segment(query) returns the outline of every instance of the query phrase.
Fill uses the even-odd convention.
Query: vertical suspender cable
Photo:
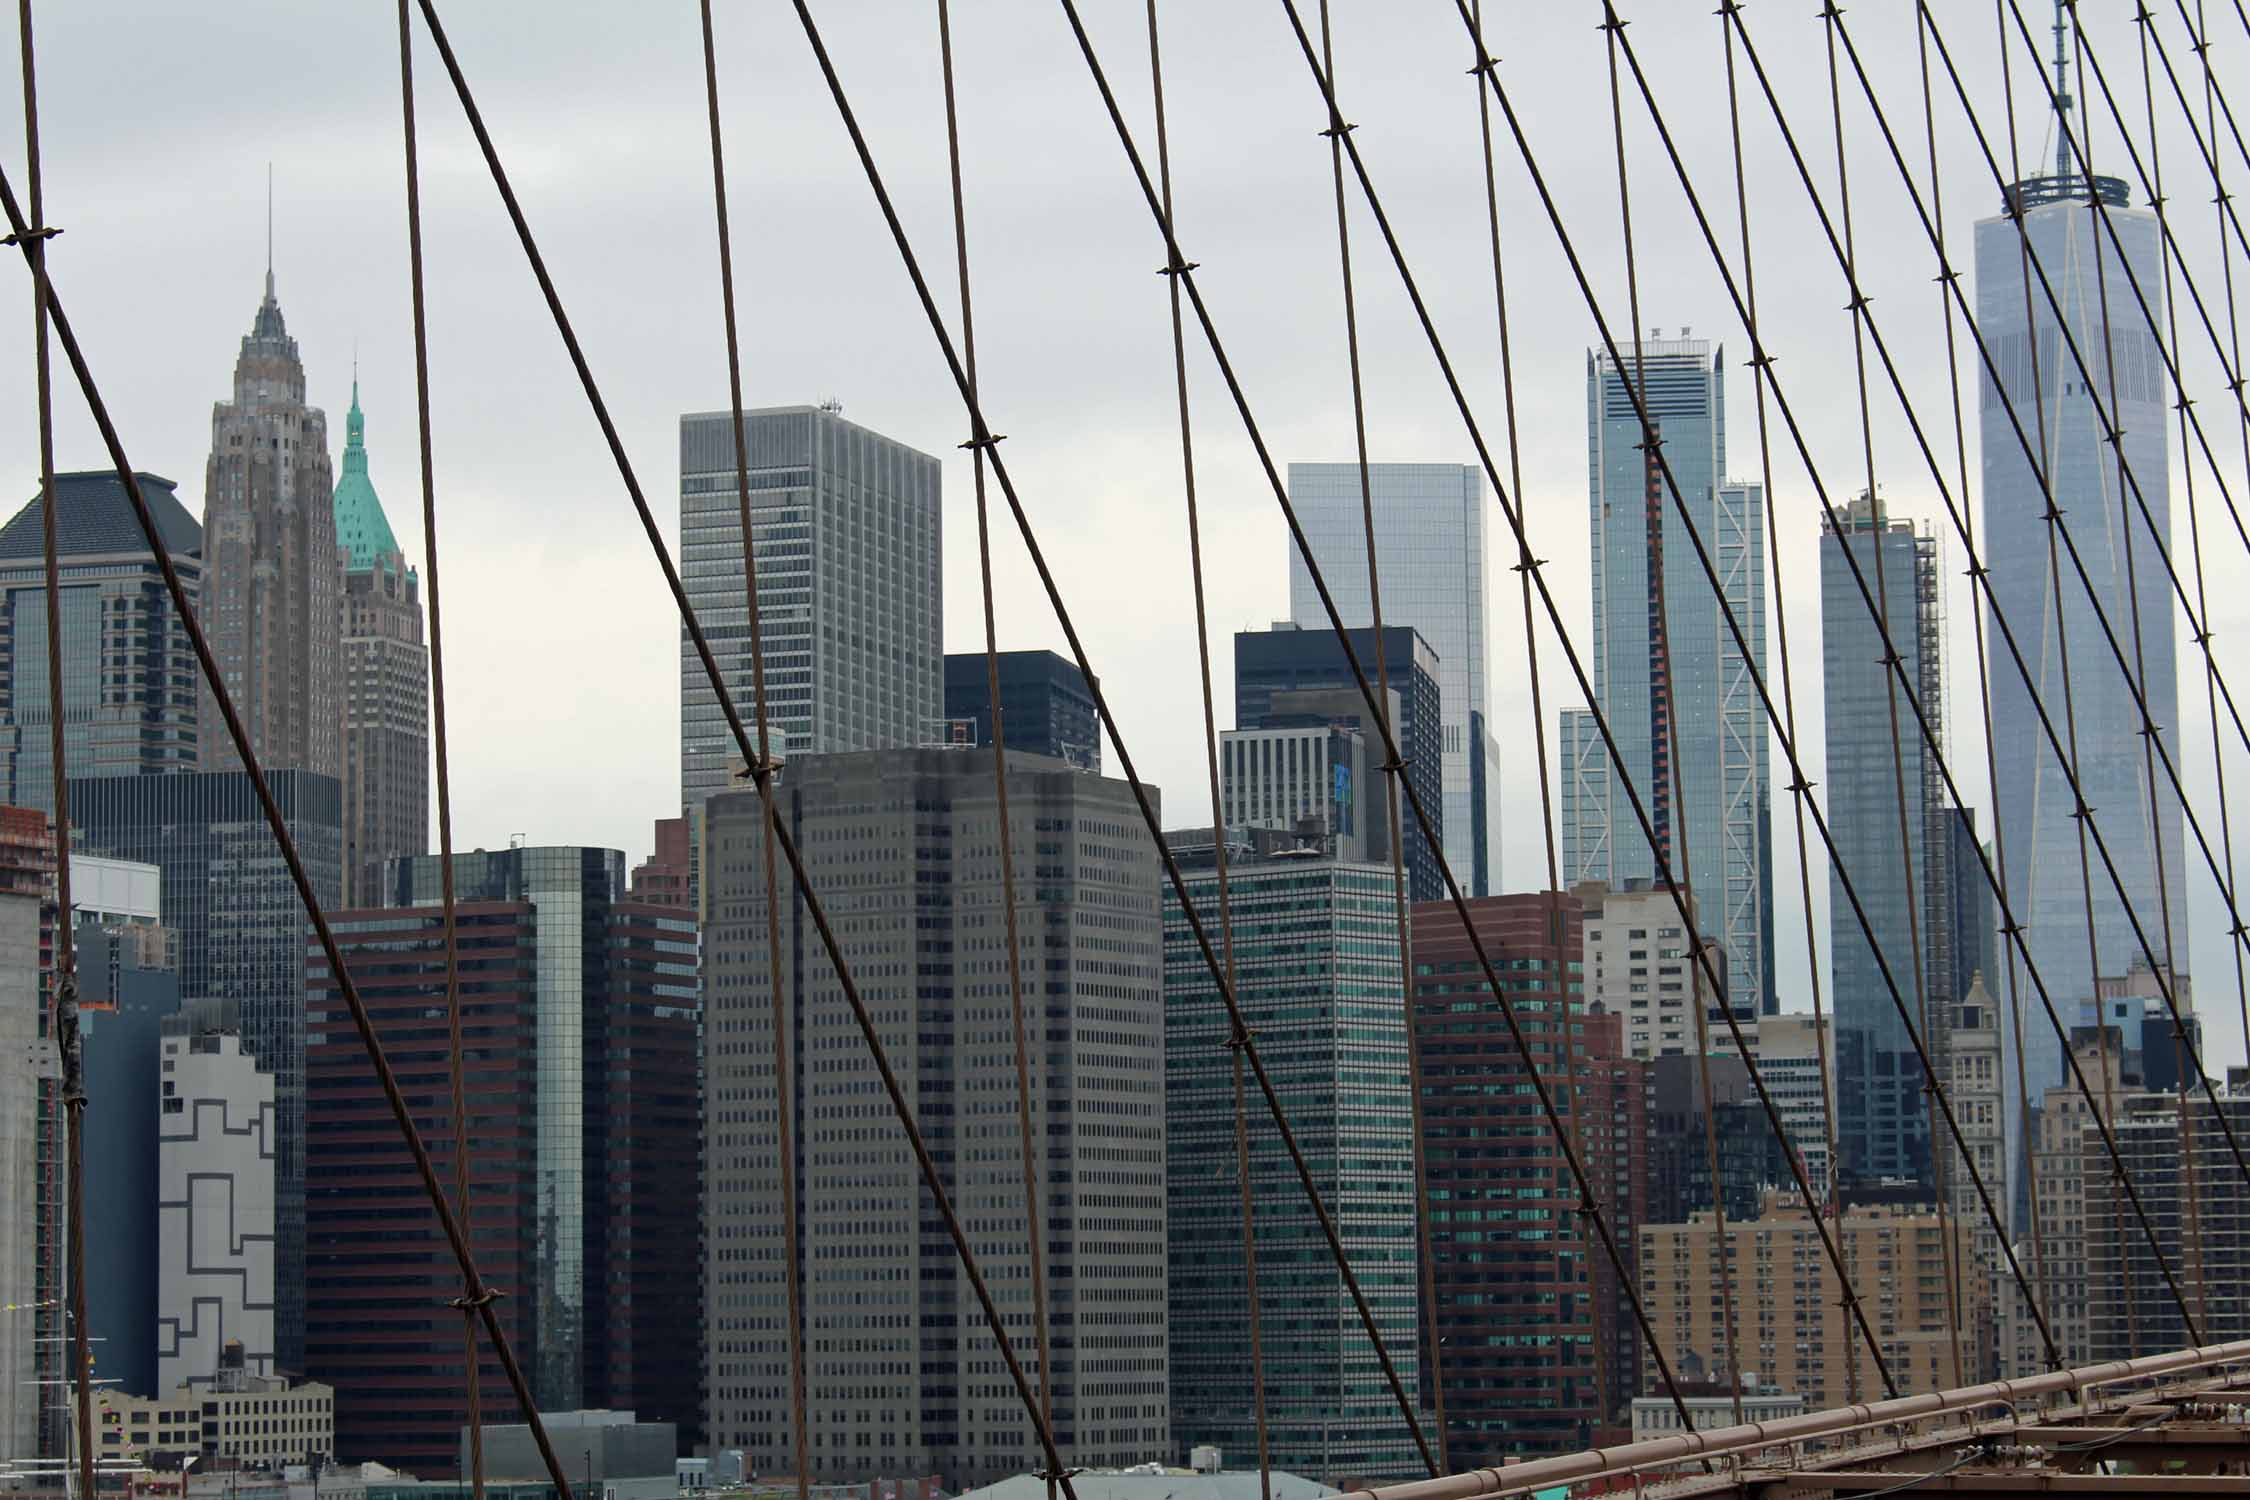
[[[1669,594],[1663,545],[1665,522],[1661,496],[1662,436],[1649,411],[1629,173],[1626,160],[1617,46],[1624,24],[1605,0],[1603,30],[1632,351],[1631,372],[1618,365],[1618,378],[1629,383],[1640,425],[1651,641],[1651,701],[1661,716],[1664,761],[1655,795],[1672,811],[1669,824],[1659,822],[1658,837],[1673,840],[1678,888],[1692,910],[1694,881],[1688,806],[1682,779],[1684,759],[1672,667]],[[1709,1005],[1713,1001],[1733,1012],[1733,993],[1716,989],[1706,1001],[1699,967],[1690,974],[1690,1008],[1694,1024],[1697,1071],[1713,1217],[1715,1261],[1718,1269],[1723,1365],[1735,1425],[1744,1421],[1733,1243],[1729,1229],[1710,1064]],[[1686,924],[1686,939],[1699,950],[1707,944],[1699,921]],[[1720,915],[1723,927],[1729,894],[1721,880]],[[1807,1212],[1818,1212],[1808,1195]]]
[[[1212,811],[1217,922],[1225,985],[1231,990],[1236,982],[1226,812],[1222,791],[1191,411],[1188,392],[1180,280],[1185,264],[1172,257],[1161,271],[1166,279],[1180,439],[1191,585],[1194,606],[1208,792]],[[1251,1035],[1237,1015],[1226,1041],[1233,1087],[1235,1152],[1249,1339],[1249,1364],[1261,1500],[1272,1500],[1262,1321],[1243,1053]],[[1156,0],[1146,0],[1151,76],[1160,184],[1167,219],[1173,214],[1168,127]]]
[[[35,392],[41,485],[42,546],[55,879],[52,1025],[60,1064],[60,1089],[65,1137],[64,1204],[66,1306],[79,1494],[89,1500],[95,1495],[93,1428],[91,1410],[92,1360],[87,1316],[83,1174],[83,1116],[87,1105],[75,962],[75,910],[72,896],[68,772],[62,668],[60,597],[45,248],[53,232],[45,223],[32,0],[19,0],[19,30],[27,160],[26,180],[31,226],[14,226],[33,275]]]
[[[473,1239],[474,1223],[464,1067],[464,1018],[459,976],[458,934],[452,836],[449,741],[445,690],[442,614],[429,388],[429,368],[419,174],[419,153],[412,71],[412,34],[407,0],[398,0],[397,15],[400,57],[403,159],[415,360],[418,463],[429,608],[432,720],[438,832],[440,847],[441,928],[448,1023],[450,1100],[455,1206],[466,1234]],[[462,1313],[468,1456],[473,1500],[484,1500],[484,1437],[476,1314],[492,1297],[472,1262],[464,1267],[462,1294],[453,1301]]]
[[[749,494],[746,429],[713,22],[710,0],[699,1],[712,170],[719,276],[728,367],[731,432],[734,448],[738,523],[742,539],[746,632],[749,637],[758,762],[766,773],[753,778],[762,804],[761,841],[768,984],[770,993],[777,1158],[782,1184],[785,1292],[783,1305],[790,1372],[791,1433],[797,1500],[808,1500],[810,1465],[807,1433],[804,1294],[794,1118],[795,1106],[794,1036],[783,975],[780,921],[781,894],[774,833],[779,824],[771,776],[774,764],[756,565],[755,519]]]
[[[1389,757],[1384,764],[1388,834],[1393,878],[1393,903],[1400,957],[1401,1004],[1407,1042],[1414,1214],[1418,1255],[1417,1304],[1431,1386],[1424,1399],[1430,1403],[1436,1435],[1439,1472],[1450,1472],[1441,1342],[1438,1329],[1434,1264],[1429,1223],[1424,1087],[1413,980],[1412,933],[1403,854],[1399,786],[1408,769],[1402,757]],[[1371,480],[1356,303],[1343,172],[1343,137],[1352,129],[1331,104],[1323,134],[1330,147],[1342,301],[1378,695],[1377,711],[1391,737],[1395,736]],[[1333,68],[1333,42],[1328,0],[1318,0],[1322,51]],[[1481,746],[1471,743],[1469,754],[1481,755]],[[1573,1114],[1581,1107],[1573,1088]]]
[[[1014,858],[1015,830],[1010,811],[1002,697],[999,672],[986,476],[986,453],[1000,438],[975,432],[967,443],[973,466],[979,569],[1005,939],[1007,947],[1021,1175],[1032,1294],[1041,1419],[1053,1428],[1052,1375],[1044,1255],[1045,1195],[1033,1153],[1033,1092],[1027,1042]],[[946,127],[950,188],[956,248],[964,366],[972,391],[977,385],[976,346],[960,150],[958,112],[948,0],[936,0]],[[1043,1473],[1049,1500],[1061,1475],[1050,1468]]]

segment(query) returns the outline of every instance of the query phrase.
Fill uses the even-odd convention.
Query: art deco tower
[[[323,411],[306,405],[304,371],[296,343],[287,333],[268,267],[265,295],[237,359],[232,400],[215,404],[205,495],[203,620],[215,656],[258,756],[267,768],[296,767],[339,778],[343,770],[339,600],[342,578],[331,505],[332,481]],[[240,762],[207,685],[202,691],[202,722],[211,726],[202,763],[205,770],[239,770]]]
[[[428,818],[428,667],[416,572],[406,563],[369,476],[363,419],[355,377],[340,478],[334,493],[335,532],[343,555],[342,683],[345,901],[351,907],[382,905],[383,862],[390,856],[426,853]]]

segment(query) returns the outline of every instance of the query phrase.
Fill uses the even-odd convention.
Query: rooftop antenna
[[[265,284],[265,298],[270,303],[276,300],[273,261],[273,205],[274,201],[272,164],[269,160],[268,167],[267,217],[266,236],[267,262]]]
[[[2067,14],[2071,0],[2056,0],[2054,30],[2055,48],[2053,61],[2055,98],[2057,110],[2057,133],[2055,174],[2058,179],[2067,179],[2074,175],[2070,133],[2067,118],[2074,100],[2067,87],[2067,65],[2066,39],[2068,32]]]

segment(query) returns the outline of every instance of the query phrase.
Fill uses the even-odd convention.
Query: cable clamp
[[[1490,54],[1484,54],[1476,64],[1466,71],[1470,76],[1489,75],[1495,71],[1500,62],[1500,58]]]
[[[2105,432],[2104,441],[2114,447],[2120,445],[2125,432],[2121,427],[2109,427]]]
[[[2161,736],[2161,727],[2151,719],[2144,718],[2143,726],[2135,733],[2140,737],[2151,739],[2155,739]]]
[[[1252,1047],[1256,1033],[1253,1029],[1239,1025],[1221,1044],[1226,1050],[1240,1052]]]
[[[2196,403],[2192,398],[2183,393],[2173,404],[2173,409],[2184,414],[2190,410]]]
[[[15,246],[53,239],[63,232],[60,228],[48,226],[27,230],[20,234],[12,233],[0,238],[0,245]]]
[[[992,434],[988,433],[981,437],[974,437],[957,445],[960,449],[974,452],[979,451],[989,451],[996,448],[998,444],[1006,439],[1006,434]]]
[[[487,1286],[481,1291],[473,1295],[466,1294],[449,1299],[446,1305],[465,1312],[479,1311],[507,1294],[495,1287]]]
[[[1546,565],[1547,559],[1532,557],[1528,557],[1511,566],[1510,571],[1520,573],[1531,573]]]
[[[1737,15],[1740,9],[1739,0],[1722,0],[1720,7],[1713,14],[1718,16],[1731,18]]]
[[[1809,794],[1816,783],[1804,777],[1801,773],[1793,780],[1785,785],[1785,789],[1800,796]]]
[[[1383,762],[1378,769],[1385,774],[1394,775],[1402,773],[1408,768],[1403,758],[1393,757]]]
[[[781,759],[769,753],[762,756],[754,756],[746,760],[742,768],[733,773],[733,779],[738,782],[746,780],[760,784],[783,764]]]
[[[1879,665],[1887,667],[1898,667],[1903,666],[1903,658],[1896,652],[1895,647],[1880,655],[1877,659]]]
[[[1853,289],[1853,293],[1844,310],[1863,316],[1871,299],[1855,285]]]
[[[1941,270],[1933,279],[1936,283],[1945,284],[1951,284],[1958,281],[1960,276],[1959,271],[1952,267],[1949,262],[1941,261]]]
[[[1635,450],[1644,452],[1661,449],[1665,446],[1666,440],[1660,436],[1649,436],[1646,441],[1632,445]]]
[[[1973,579],[1988,576],[1990,570],[1980,562],[1972,559],[1971,564],[1964,571],[1963,576]]]
[[[1044,1482],[1062,1482],[1086,1472],[1082,1467],[1067,1467],[1060,1470],[1035,1470],[1033,1476]]]
[[[2202,629],[2191,633],[2191,641],[2200,649],[2207,649],[2213,633],[2207,629]]]
[[[2003,936],[2020,937],[2025,930],[2022,925],[2011,920],[1999,926],[1998,930]]]
[[[1167,276],[1176,276],[1186,274],[1200,267],[1200,263],[1173,257],[1166,266],[1160,268],[1156,274]]]
[[[2229,929],[2230,936],[2240,939],[2250,935],[2250,926],[2239,922]]]
[[[2043,519],[2051,524],[2058,522],[2068,513],[2063,509],[2059,507],[2050,496],[2048,505],[2043,513]]]
[[[1596,29],[1607,32],[1621,33],[1629,23],[1617,16],[1613,8],[1605,4],[1605,13],[1606,19]]]
[[[1318,133],[1324,139],[1338,139],[1356,130],[1356,123],[1343,121],[1340,116],[1332,113],[1330,126]]]
[[[1760,346],[1755,354],[1746,363],[1750,368],[1769,369],[1775,362],[1777,357],[1767,352]]]
[[[2082,798],[2077,801],[2075,808],[2069,815],[2073,820],[2080,820],[2091,819],[2097,809]]]
[[[1832,0],[1826,0],[1821,14],[1823,19],[1832,23],[1840,19],[1843,13],[1840,7]]]

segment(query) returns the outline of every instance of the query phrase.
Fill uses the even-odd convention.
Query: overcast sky
[[[341,426],[356,350],[375,481],[409,557],[420,557],[395,21],[391,5],[72,0],[38,8],[52,269],[137,466],[172,477],[199,512],[210,422],[261,292],[267,164],[276,180],[275,273],[315,401]],[[645,853],[651,820],[677,811],[678,636],[669,602],[434,52],[417,43],[458,844],[589,843]],[[1161,246],[1058,6],[1043,0],[957,0],[954,21],[985,404],[1137,758],[1178,826],[1206,817]],[[697,14],[693,4],[454,3],[451,35],[653,503],[676,526],[677,414],[726,404]],[[749,404],[841,400],[847,416],[946,459],[947,646],[981,645],[965,418],[790,6],[723,4],[719,40]],[[1170,0],[1163,21],[1180,234],[1277,461],[1349,459],[1351,434],[1324,112],[1277,0]],[[1339,96],[1498,458],[1507,461],[1470,48],[1450,0],[1338,0]],[[1594,327],[1504,129],[1500,162],[1530,531],[1575,636],[1587,632],[1584,358]],[[1764,105],[1746,86],[1743,115],[1765,332],[1832,493],[1857,492],[1863,471],[1843,283]],[[1493,6],[1490,45],[1617,332],[1629,326],[1599,0]],[[950,288],[951,243],[933,4],[823,3],[829,45],[933,281]],[[1845,129],[1864,282],[1922,415],[1950,461],[1951,423],[1933,255],[1847,69]],[[1758,474],[1744,337],[1628,77],[1624,107],[1643,323],[1726,344],[1731,469]],[[1286,615],[1285,534],[1237,419],[1189,331],[1221,700],[1230,694],[1226,633]],[[1475,456],[1366,213],[1353,213],[1372,458],[1471,463]],[[1643,0],[1621,7],[1675,136],[1731,247],[1735,232],[1720,25],[1705,0]],[[1491,642],[1510,890],[1544,883],[1522,617],[1495,503]],[[1951,751],[1979,806],[1986,800],[1964,559],[1893,397],[1876,390],[1875,470],[1895,512],[1940,524],[1950,576]],[[1816,497],[1778,433],[1772,475],[1804,758],[1820,777]],[[1822,26],[1811,3],[1744,11],[1824,191],[1836,180]],[[1926,177],[1911,5],[1883,0],[1846,16],[1903,144]],[[2223,305],[2209,181],[2158,70],[2158,125],[2184,242],[2215,307]],[[2223,907],[2191,860],[2192,960],[2216,1063],[2242,1057]],[[1939,175],[1957,263],[1998,194],[1939,73]],[[1152,150],[1142,6],[1087,0],[1090,28],[1146,150]],[[1780,751],[1774,754],[1774,846],[1783,1004],[1810,1004]],[[0,483],[12,498],[37,490],[28,357],[0,359]],[[1995,22],[1986,6],[1938,5],[1989,131],[2003,119]],[[2221,670],[2241,662],[2250,567],[2238,537],[2206,525]],[[1011,537],[997,558],[1003,647],[1063,644]],[[2177,757],[2216,840],[2210,734],[2184,629]],[[2082,6],[2120,101],[2146,134],[2130,5]],[[2217,366],[2190,328],[2186,364],[2239,498],[2249,489]],[[2026,159],[2052,156],[2037,75],[2013,54]],[[105,462],[75,393],[58,399],[61,466]],[[2222,6],[2212,18],[2222,85],[2249,77],[2250,42]],[[2098,90],[2091,93],[2097,164],[2130,178]],[[1549,714],[1578,698],[1541,626]],[[9,108],[0,145],[20,193],[21,121]],[[1826,892],[1816,847],[1814,923],[1825,983]],[[2158,5],[2176,67],[2193,68],[2175,12]],[[2173,441],[2175,547],[2185,540],[2178,441]]]

